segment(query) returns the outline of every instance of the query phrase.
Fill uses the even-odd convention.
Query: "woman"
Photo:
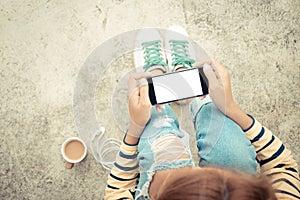
[[[169,105],[160,106],[156,108],[151,106],[148,95],[148,84],[138,84],[138,80],[148,77],[148,76],[165,72],[165,64],[162,62],[164,58],[149,61],[150,56],[146,54],[144,62],[150,64],[143,68],[150,73],[140,73],[130,76],[128,95],[129,102],[128,104],[131,122],[122,144],[114,166],[108,178],[106,192],[106,199],[213,199],[299,199],[299,176],[297,164],[292,158],[291,153],[278,138],[251,116],[244,113],[233,100],[230,83],[229,73],[221,64],[214,60],[209,64],[204,65],[204,71],[209,81],[209,95],[201,99],[197,98],[190,103],[190,110],[193,117],[200,160],[199,167],[194,167],[188,143],[188,135],[179,128],[178,120]],[[176,65],[174,70],[185,69],[192,64],[190,59],[183,59],[183,63]],[[142,48],[149,54],[153,53],[157,55],[160,50],[152,51],[160,45]],[[256,174],[257,161],[260,167],[261,175]],[[159,42],[163,41],[158,37],[151,40]]]

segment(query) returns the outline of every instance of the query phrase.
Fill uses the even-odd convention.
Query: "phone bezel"
[[[203,94],[179,99],[168,101],[160,103],[159,104],[164,104],[180,100],[183,100],[195,97],[203,96],[208,94],[208,87],[209,89],[207,77],[205,75],[203,69],[203,67],[198,67],[200,68],[193,68],[185,70],[172,72],[170,73],[166,73],[162,74],[147,78],[148,86],[148,93],[151,104],[154,105],[158,104],[156,99],[154,87],[152,78],[158,77],[161,76],[167,76],[171,74],[178,73],[182,73],[186,71],[193,70],[198,70],[198,72],[200,79],[200,83],[202,87]]]

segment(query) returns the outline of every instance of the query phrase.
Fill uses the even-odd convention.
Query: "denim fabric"
[[[210,100],[209,96],[203,101],[197,99],[190,104],[190,109],[194,122],[194,126],[196,130],[196,138],[198,150],[198,155],[200,159],[199,164],[200,167],[212,165],[223,168],[238,169],[250,173],[256,173],[257,167],[256,154],[255,150],[241,128],[234,122],[220,111],[216,107]]]
[[[187,166],[194,166],[194,165],[189,147],[189,135],[179,128],[178,120],[174,112],[169,105],[170,104],[165,104],[164,109],[161,110],[161,112],[157,112],[155,107],[152,108],[151,118],[147,124],[143,132],[138,145],[138,150],[139,152],[138,157],[140,168],[140,176],[138,185],[136,191],[135,195],[136,199],[150,199],[148,191],[152,178],[156,171],[165,170],[169,169],[182,167]],[[172,161],[168,160],[167,158],[163,159],[158,155],[161,151],[154,147],[154,143],[161,138],[175,135],[177,139],[178,138],[184,150],[180,153],[188,154],[190,158],[188,159],[180,159],[176,158]],[[165,150],[165,154],[166,153],[172,154],[173,148],[170,144]]]
[[[197,97],[190,105],[190,111],[193,118],[196,131],[196,136],[199,158],[200,156],[199,166],[203,167],[212,165],[225,168],[233,168],[252,173],[256,172],[257,163],[255,158],[256,154],[254,149],[250,142],[246,137],[240,127],[218,110],[207,95],[205,99],[201,100]],[[140,168],[140,177],[135,196],[136,199],[150,199],[148,191],[152,178],[156,171],[187,166],[194,166],[189,147],[189,135],[179,128],[178,120],[175,114],[169,105],[165,103],[165,108],[158,113],[153,106],[151,117],[144,130],[139,142],[138,149],[139,152],[138,157]],[[181,142],[181,153],[190,155],[190,159],[184,159],[180,158],[173,160],[162,159],[158,154],[162,151],[154,147],[156,142],[165,137],[174,136]],[[168,145],[168,149],[163,152],[171,154],[174,152],[172,145]]]

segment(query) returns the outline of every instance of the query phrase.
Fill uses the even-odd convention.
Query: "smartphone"
[[[203,96],[208,94],[208,81],[203,71],[203,67],[199,68],[196,68],[180,71],[154,76],[150,78],[147,78],[149,89],[149,97],[152,105],[168,103],[171,102],[185,99],[193,97]]]

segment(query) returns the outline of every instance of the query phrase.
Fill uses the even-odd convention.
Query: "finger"
[[[211,58],[211,66],[216,75],[216,76],[219,80],[221,78],[220,74],[222,69],[221,70],[222,67],[220,63],[218,62],[213,58]]]
[[[156,111],[160,112],[164,107],[164,104],[157,104],[156,107]]]
[[[128,99],[128,104],[133,104],[131,103],[135,104],[138,104],[139,100],[139,92],[138,88],[136,88],[131,92],[133,93],[129,94]]]
[[[147,106],[151,106],[151,104],[148,93],[148,85],[142,85],[144,86],[140,86],[139,89],[140,94],[138,95],[140,95],[140,99],[139,104]]]
[[[128,94],[131,94],[134,89],[138,87],[136,86],[140,85],[138,84],[138,80],[140,80],[142,78],[146,78],[151,77],[151,73],[145,72],[141,72],[143,73],[135,73],[130,75],[128,83]]]
[[[198,61],[193,64],[192,66],[196,68],[202,67],[203,65],[207,63],[207,64],[211,65],[212,63],[212,61],[207,59],[207,60],[202,61]]]
[[[137,80],[141,79],[142,78],[147,78],[151,77],[151,73],[147,72],[140,72],[142,73],[137,73],[133,74],[134,79]]]
[[[215,58],[211,58],[212,62],[213,65],[218,69],[222,68],[223,67]]]
[[[144,72],[140,73],[134,74],[134,78],[136,79],[138,87],[139,86],[148,85],[148,83],[147,78],[151,77],[151,73],[149,72]]]
[[[137,89],[137,81],[134,77],[134,74],[131,74],[128,81],[128,88],[127,95],[128,99],[131,97],[135,90],[136,91]]]
[[[203,70],[209,82],[209,88],[215,88],[219,83],[219,82],[214,71],[213,70],[210,65],[206,64],[205,64],[203,68]]]
[[[227,69],[221,65],[223,64],[221,64],[214,58],[212,58],[212,64],[213,68],[214,68],[220,73],[225,70]]]
[[[146,78],[142,78],[138,80],[138,86],[141,86],[148,85],[148,82]]]
[[[140,73],[142,74],[137,74],[136,77],[135,77],[138,82],[138,86],[148,85],[148,83],[147,78],[151,77],[151,74],[149,73]]]

